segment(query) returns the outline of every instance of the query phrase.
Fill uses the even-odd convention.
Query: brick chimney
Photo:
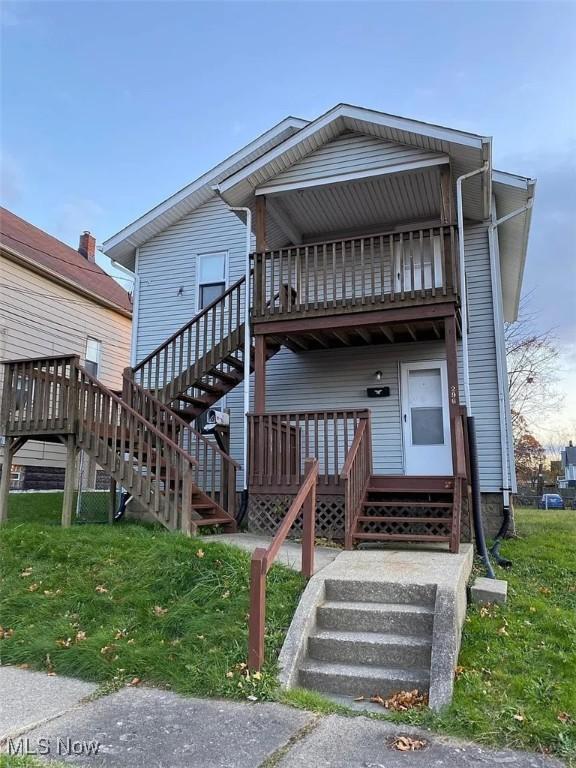
[[[95,262],[96,243],[96,239],[89,231],[85,231],[80,236],[78,251],[88,262]]]

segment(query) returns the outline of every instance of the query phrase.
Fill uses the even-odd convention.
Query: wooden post
[[[310,578],[314,572],[315,529],[316,493],[316,483],[314,483],[304,502],[303,517],[302,561],[301,571],[305,577]],[[306,478],[314,465],[314,460],[309,458],[305,462],[305,470],[304,474]]]
[[[446,351],[449,409],[453,463],[453,468],[455,471],[456,463],[455,459],[456,445],[456,439],[454,431],[455,420],[459,418],[460,410],[458,379],[457,346],[457,341],[456,320],[454,314],[444,318],[445,345]]]
[[[440,221],[441,225],[445,225],[454,224],[455,218],[454,197],[453,193],[451,169],[449,163],[440,167]]]
[[[195,535],[197,528],[192,522],[192,493],[193,479],[191,466],[184,469],[182,485],[181,512],[181,531],[184,535],[191,536]]]
[[[74,503],[74,495],[76,488],[76,483],[77,471],[76,464],[77,452],[74,435],[68,434],[66,437],[66,449],[67,457],[65,475],[65,480],[61,522],[63,527],[70,527],[72,523],[72,514]]]
[[[248,668],[253,671],[260,671],[264,660],[265,613],[266,605],[266,599],[267,551],[263,548],[256,548],[252,556],[250,576],[250,600],[248,650]]]
[[[256,335],[255,340],[254,384],[254,408],[256,413],[264,413],[266,401],[266,336]]]
[[[113,524],[116,512],[116,506],[117,484],[116,480],[113,478],[111,478],[110,483],[110,487],[108,520],[109,524]]]
[[[0,480],[0,523],[4,523],[7,519],[8,515],[8,506],[10,486],[11,470],[12,461],[15,453],[14,447],[15,445],[15,438],[11,437],[7,437],[4,447],[4,452],[2,468],[2,474]]]
[[[255,224],[256,246],[256,252],[262,252],[267,250],[266,219],[266,199],[264,195],[255,196]]]

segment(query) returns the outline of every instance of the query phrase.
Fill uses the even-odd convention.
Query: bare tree
[[[560,407],[564,396],[556,389],[558,378],[556,371],[559,354],[553,330],[539,332],[536,325],[537,315],[530,307],[531,293],[521,299],[518,320],[505,326],[505,338],[509,385],[509,394],[512,413],[512,426],[516,435],[524,432],[527,426],[532,430],[539,427],[545,418]]]

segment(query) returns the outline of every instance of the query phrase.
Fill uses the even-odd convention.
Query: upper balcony
[[[457,249],[457,228],[453,225],[408,229],[287,247],[252,254],[253,266],[253,320],[255,324],[273,321],[326,317],[408,307],[417,308],[440,303],[459,303],[459,275]]]

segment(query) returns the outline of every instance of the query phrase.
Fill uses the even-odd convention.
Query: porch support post
[[[450,423],[452,448],[453,462],[455,466],[454,460],[456,447],[455,442],[454,426],[455,420],[459,414],[459,407],[460,403],[459,399],[458,376],[457,349],[457,338],[456,321],[455,314],[444,318],[445,344],[446,350],[448,390]]]
[[[7,519],[8,513],[8,505],[12,462],[16,451],[15,448],[16,439],[13,437],[7,437],[4,447],[4,453],[2,467],[2,473],[0,481],[0,523],[4,523]]]
[[[451,169],[449,163],[440,167],[440,221],[441,225],[449,225],[454,223],[455,219],[455,209]]]
[[[115,479],[111,477],[110,480],[109,498],[108,519],[108,524],[113,524],[116,512],[117,483]]]
[[[66,465],[64,491],[61,522],[63,527],[70,527],[72,522],[72,512],[73,508],[74,494],[76,487],[76,464],[77,452],[74,435],[68,434],[66,438],[66,449],[67,461]]]
[[[256,413],[264,413],[266,404],[266,350],[267,344],[265,336],[256,335],[255,340],[254,384],[254,409]]]
[[[264,195],[255,196],[255,224],[256,246],[256,251],[260,253],[267,249],[266,222],[266,199]]]

